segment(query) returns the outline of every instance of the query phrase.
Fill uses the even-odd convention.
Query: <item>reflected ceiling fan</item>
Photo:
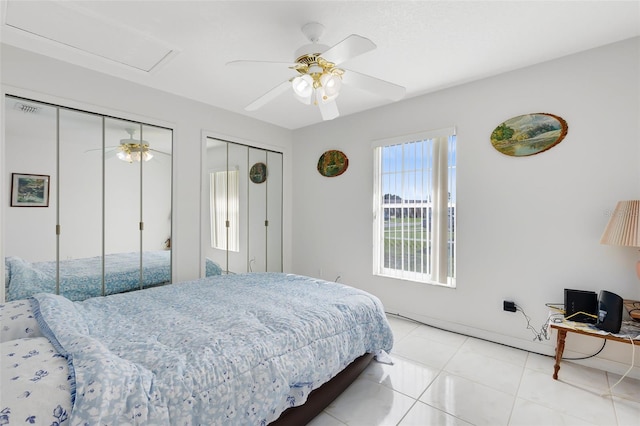
[[[246,111],[253,111],[263,106],[288,90],[292,90],[293,94],[298,100],[307,105],[317,105],[321,113],[323,120],[331,120],[340,115],[335,101],[339,94],[343,83],[395,101],[401,99],[405,94],[406,89],[396,84],[340,67],[339,64],[376,48],[375,44],[367,38],[353,34],[331,47],[317,43],[324,32],[324,26],[316,22],[312,22],[302,26],[302,32],[312,43],[303,46],[295,52],[295,63],[264,61],[251,61],[243,60],[231,61],[226,65],[280,64],[298,72],[294,76],[281,83],[245,107]]]
[[[134,128],[126,128],[125,130],[128,134],[128,138],[120,139],[119,145],[107,147],[105,149],[105,158],[111,158],[114,156],[123,161],[131,163],[135,162],[148,161],[154,158],[154,153],[169,156],[168,153],[150,148],[149,142],[135,137],[136,129]],[[102,148],[86,150],[85,152],[102,151]]]
[[[148,142],[140,139],[135,139],[134,137],[136,129],[132,128],[126,128],[125,131],[129,134],[129,138],[121,139],[118,147],[116,155],[118,159],[131,163],[135,161],[139,162],[143,160],[148,161],[152,159],[153,155]]]

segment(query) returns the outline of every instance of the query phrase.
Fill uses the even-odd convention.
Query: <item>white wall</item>
[[[284,153],[284,166],[285,182],[291,182],[291,160],[289,156],[291,144],[291,132],[287,130],[210,106],[125,81],[2,44],[0,54],[2,95],[7,93],[76,108],[163,126],[174,129],[172,238],[174,282],[198,278],[203,267],[200,240],[200,209],[202,145],[203,131],[226,136],[230,140],[241,140],[245,143],[280,147]],[[291,224],[291,185],[286,183],[284,189],[284,224]],[[290,227],[284,226],[284,260],[285,270],[291,269]],[[9,171],[3,161],[0,161],[0,188],[4,188]],[[8,195],[3,191],[1,200],[8,200]],[[3,139],[0,143],[0,150],[4,150]],[[3,217],[3,230],[7,226]],[[0,249],[0,257],[5,254]]]
[[[639,198],[640,39],[636,38],[513,72],[399,102],[389,106],[294,131],[293,242],[294,272],[352,284],[380,296],[388,312],[398,313],[437,326],[539,352],[553,353],[554,342],[534,343],[521,313],[503,312],[502,300],[514,300],[532,319],[532,325],[539,329],[547,317],[546,302],[562,303],[564,287],[599,291],[604,288],[627,298],[640,299],[640,283],[634,272],[634,262],[640,257],[635,249],[600,245],[599,240],[611,212],[618,200]],[[457,126],[457,288],[453,289],[379,277],[372,275],[372,189],[373,161],[372,140],[452,126]],[[525,113],[547,112],[561,116],[569,123],[568,135],[559,145],[544,153],[528,157],[508,157],[495,150],[488,139],[493,129],[506,119]],[[349,170],[337,178],[324,178],[315,170],[319,156],[328,149],[341,149],[349,158]],[[631,357],[631,345],[609,343],[599,359],[587,361],[602,368],[625,372]],[[596,352],[602,342],[570,335],[566,351]]]

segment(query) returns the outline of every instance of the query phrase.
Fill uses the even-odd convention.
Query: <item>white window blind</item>
[[[435,131],[374,142],[374,205],[373,254],[374,274],[416,281],[455,286],[456,196],[455,186],[456,178],[456,145],[455,128]]]
[[[211,247],[219,249],[239,252],[239,193],[238,170],[224,170],[226,171],[210,172],[210,209],[211,231]]]

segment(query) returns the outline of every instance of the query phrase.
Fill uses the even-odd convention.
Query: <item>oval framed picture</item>
[[[565,120],[558,116],[547,113],[532,113],[511,118],[505,121],[495,128],[490,137],[493,147],[500,152],[506,155],[519,157],[534,155],[545,151],[560,143],[564,138],[568,131],[568,126]]]
[[[336,150],[330,150],[323,153],[318,160],[317,169],[322,176],[329,177],[335,177],[344,173],[348,167],[348,158],[343,152]]]
[[[250,170],[249,174],[250,180],[254,183],[259,184],[265,182],[267,178],[267,167],[265,163],[258,162],[253,165]]]

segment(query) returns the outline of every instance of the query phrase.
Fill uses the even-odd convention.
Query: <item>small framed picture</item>
[[[254,183],[259,184],[265,182],[267,178],[267,167],[265,163],[258,162],[253,165],[250,170],[250,180]]]
[[[48,207],[49,203],[49,187],[50,175],[44,175],[12,173],[11,202],[11,207]]]

